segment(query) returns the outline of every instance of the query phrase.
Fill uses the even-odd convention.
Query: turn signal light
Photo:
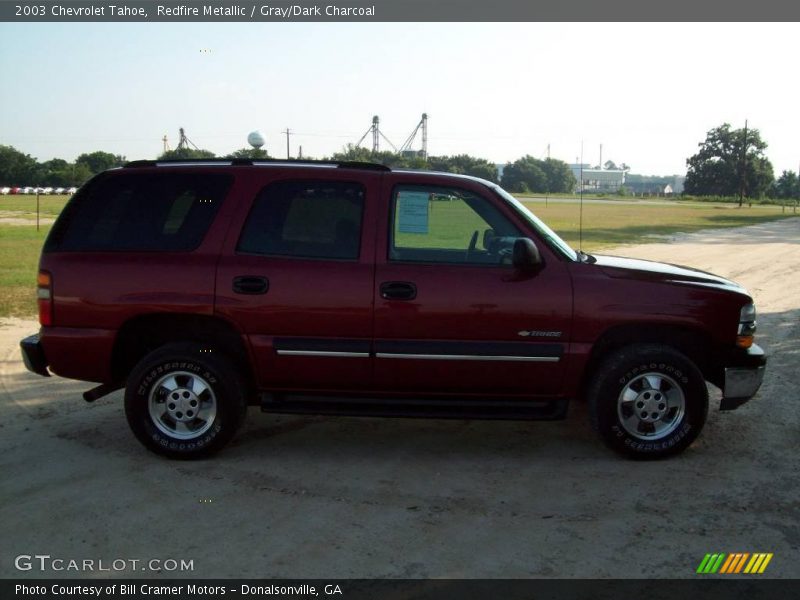
[[[746,349],[751,347],[753,343],[753,336],[743,336],[739,335],[741,336],[737,336],[736,345],[741,348]]]
[[[53,322],[52,278],[51,274],[46,271],[42,270],[38,272],[37,283],[37,298],[39,313],[39,321],[41,326],[51,326]]]

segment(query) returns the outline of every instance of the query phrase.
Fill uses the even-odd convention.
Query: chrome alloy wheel
[[[663,373],[651,372],[636,376],[625,386],[618,397],[617,410],[620,423],[627,433],[636,438],[649,441],[661,439],[672,433],[680,424],[684,416],[686,405],[683,391],[676,381]]]
[[[193,439],[205,433],[214,422],[217,412],[217,401],[209,383],[201,377],[189,372],[180,371],[170,373],[159,379],[151,389],[148,401],[148,409],[151,420],[159,430],[170,437],[186,440]]]

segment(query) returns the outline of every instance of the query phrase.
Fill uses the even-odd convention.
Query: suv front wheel
[[[668,346],[653,344],[637,344],[623,348],[604,361],[596,371],[588,390],[589,407],[593,425],[608,446],[624,454],[637,458],[659,458],[678,453],[690,445],[701,431],[706,419],[708,408],[708,391],[702,374],[693,362],[680,352]]]
[[[128,379],[125,395],[125,409],[128,422],[134,434],[151,451],[174,458],[196,458],[216,452],[233,437],[243,420],[246,410],[243,381],[237,370],[228,358],[195,344],[170,344],[151,352],[138,363]]]

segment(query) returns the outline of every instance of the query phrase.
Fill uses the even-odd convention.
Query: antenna
[[[291,158],[290,153],[290,135],[291,131],[287,126],[287,129],[283,132],[281,133],[285,133],[286,137],[286,144],[287,160]]]
[[[580,171],[580,182],[579,187],[580,191],[579,226],[579,251],[582,251],[582,225],[583,203],[583,189],[584,185],[583,178],[583,165],[584,147],[584,143],[582,139],[581,144]]]

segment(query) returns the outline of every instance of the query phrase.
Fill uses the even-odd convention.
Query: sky
[[[467,153],[501,164],[526,155],[557,158],[572,163],[583,153],[585,163],[598,164],[601,144],[604,159],[630,165],[633,173],[659,175],[681,174],[707,131],[725,122],[759,129],[776,172],[798,169],[800,162],[800,79],[796,73],[800,50],[800,24],[549,23],[139,23],[35,24],[1,23],[0,30],[0,141],[39,159],[75,159],[80,153],[103,150],[135,159],[157,157],[165,134],[174,149],[181,126],[196,145],[221,155],[246,146],[247,133],[259,129],[272,156],[285,157],[288,126],[293,157],[301,145],[305,156],[322,157],[358,141],[378,114],[382,133],[399,147],[426,112],[429,116],[429,154],[436,155]]]

